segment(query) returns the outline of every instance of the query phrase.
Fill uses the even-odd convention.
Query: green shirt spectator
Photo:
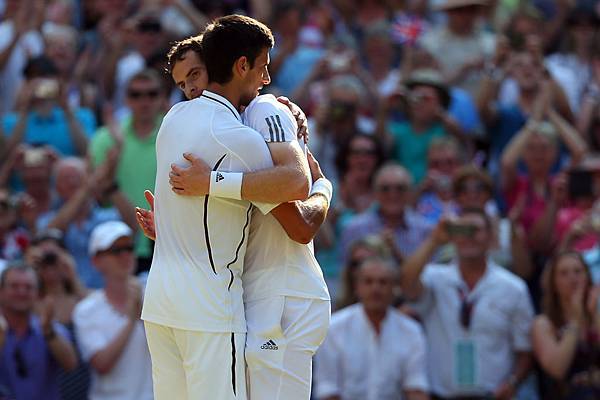
[[[121,190],[134,206],[147,207],[144,195],[145,190],[154,190],[157,166],[156,161],[155,144],[158,131],[162,118],[161,114],[156,120],[156,127],[150,135],[143,137],[138,136],[133,128],[133,121],[131,117],[125,119],[121,127],[123,138],[123,145],[116,173],[116,178]],[[90,152],[94,166],[101,164],[105,159],[108,152],[115,144],[115,140],[107,127],[101,127],[90,142]],[[136,256],[145,258],[151,256],[150,244],[140,231],[136,243]]]
[[[427,168],[427,154],[430,143],[436,138],[446,136],[446,132],[444,126],[441,122],[432,125],[424,131],[419,133],[415,132],[410,122],[404,122],[400,123],[390,123],[389,130],[393,138],[393,157],[408,170],[413,177],[416,184],[420,183],[424,179]]]

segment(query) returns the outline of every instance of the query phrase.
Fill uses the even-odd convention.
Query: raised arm
[[[411,256],[405,259],[402,269],[401,278],[401,287],[404,294],[409,300],[416,300],[423,294],[424,288],[420,280],[420,277],[426,265],[432,258],[438,248],[442,245],[448,242],[449,238],[447,231],[447,220],[442,218],[431,234]]]

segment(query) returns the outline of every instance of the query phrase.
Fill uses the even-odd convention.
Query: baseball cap
[[[93,230],[91,234],[88,250],[90,256],[94,256],[99,252],[109,249],[115,241],[122,237],[128,237],[133,235],[133,231],[126,224],[121,221],[109,221],[96,226]]]

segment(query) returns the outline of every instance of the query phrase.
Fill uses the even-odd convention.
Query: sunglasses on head
[[[122,246],[110,248],[106,250],[102,251],[102,253],[105,253],[113,255],[119,255],[123,253],[129,253],[134,251],[134,247],[133,245],[130,245],[126,246]]]
[[[151,99],[156,98],[159,94],[159,90],[157,89],[154,89],[150,90],[130,90],[127,92],[128,96],[132,99],[138,99],[144,97],[153,98]]]

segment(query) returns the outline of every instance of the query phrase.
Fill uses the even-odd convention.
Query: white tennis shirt
[[[172,192],[169,182],[170,164],[189,165],[182,155],[189,152],[202,159],[216,170],[245,172],[272,167],[273,163],[263,137],[254,130],[243,125],[239,113],[226,98],[205,90],[202,96],[196,99],[176,104],[164,118],[156,140],[157,160],[157,173],[155,191],[155,220],[157,237],[152,265],[149,273],[142,314],[142,320],[179,329],[209,332],[246,332],[242,298],[242,264],[246,250],[252,206],[249,202],[212,197],[180,196]],[[275,205],[256,204],[262,212],[268,213]]]
[[[320,267],[315,257],[312,243],[308,245],[295,242],[289,238],[280,223],[270,214],[265,215],[256,210],[251,217],[250,234],[245,260],[244,272],[242,277],[244,289],[244,301],[249,302],[278,295],[315,299],[329,300],[329,293]],[[271,95],[261,95],[254,99],[245,110],[242,116],[245,124],[262,134],[264,141],[271,143],[297,141],[297,122],[288,108]]]

